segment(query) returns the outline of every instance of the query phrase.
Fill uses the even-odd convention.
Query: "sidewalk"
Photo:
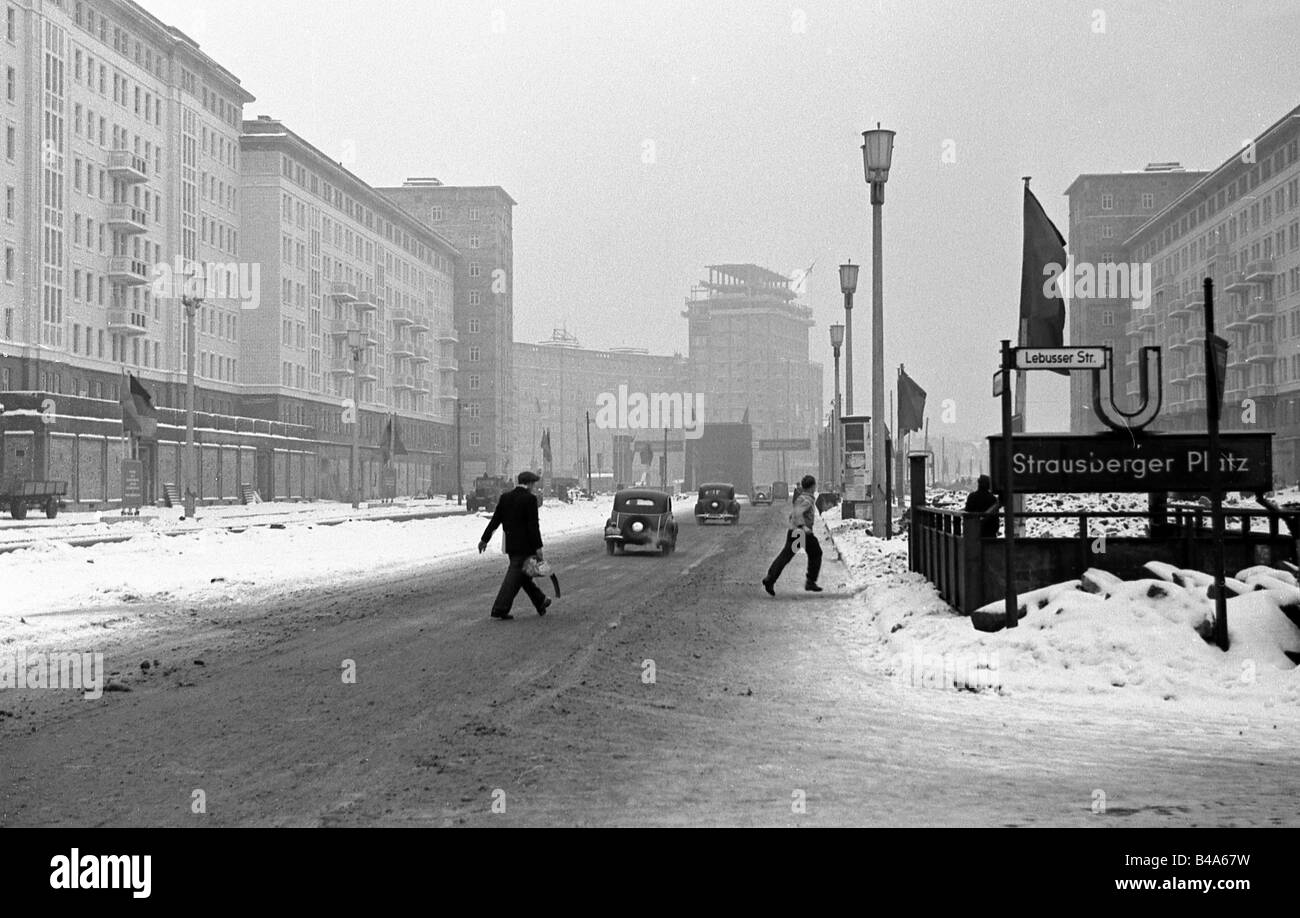
[[[218,505],[196,508],[196,519],[186,520],[180,507],[143,507],[139,516],[124,516],[118,510],[63,513],[53,519],[0,520],[0,553],[48,541],[60,541],[75,545],[87,545],[127,539],[144,534],[175,535],[203,530],[222,529],[237,531],[251,527],[277,527],[294,523],[330,525],[351,520],[384,519],[397,521],[466,514],[464,507],[440,497],[432,499],[399,499],[387,504],[376,502],[364,503],[356,510],[346,503],[327,501],[299,502],[265,502],[247,505]]]

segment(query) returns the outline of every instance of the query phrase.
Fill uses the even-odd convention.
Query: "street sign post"
[[[1104,347],[1046,348],[1019,347],[1014,349],[1015,370],[1096,370],[1105,369],[1109,364],[1109,349]]]

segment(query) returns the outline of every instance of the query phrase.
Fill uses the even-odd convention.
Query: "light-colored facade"
[[[689,356],[693,377],[692,388],[706,397],[706,421],[735,422],[749,419],[755,438],[754,481],[776,480],[798,468],[816,471],[819,466],[818,439],[823,422],[822,365],[809,361],[808,329],[814,325],[809,307],[799,303],[790,278],[753,264],[709,265],[708,279],[699,283],[687,299],[684,314],[689,324]],[[763,440],[807,440],[808,450],[782,452],[757,448]]]
[[[1,42],[5,95],[0,100],[4,134],[0,170],[4,262],[0,285],[0,390],[22,388],[113,399],[123,367],[151,380],[159,404],[179,404],[185,365],[182,306],[153,285],[159,265],[174,265],[177,259],[231,262],[239,257],[239,137],[242,106],[253,98],[234,76],[208,57],[183,33],[158,21],[135,3],[117,0],[5,3]],[[233,412],[239,352],[237,310],[213,305],[203,308],[198,342],[204,386],[200,408]]]
[[[644,350],[624,348],[601,350],[581,347],[576,336],[557,329],[550,339],[535,344],[515,343],[513,363],[518,422],[512,438],[511,471],[542,468],[541,433],[550,429],[553,475],[582,478],[586,475],[587,419],[590,415],[591,466],[594,473],[610,473],[609,484],[634,485],[644,474],[649,485],[659,486],[659,457],[663,455],[663,429],[601,426],[600,408],[619,398],[620,387],[629,394],[692,394],[689,364],[682,355],[652,355]],[[669,477],[674,480],[683,477],[683,430],[674,428],[668,432]],[[648,465],[638,444],[651,446],[652,461]]]
[[[1161,428],[1196,430],[1205,428],[1206,378],[1204,360],[1203,279],[1214,279],[1216,332],[1229,342],[1223,425],[1226,429],[1275,431],[1274,469],[1276,478],[1293,483],[1300,474],[1300,107],[1292,110],[1183,193],[1123,241],[1133,260],[1151,262],[1156,289],[1152,309],[1129,326],[1130,364],[1136,369],[1136,349],[1144,344],[1164,347],[1165,406]],[[1129,392],[1137,392],[1136,374],[1128,383]]]
[[[1183,170],[1178,163],[1152,163],[1140,171],[1079,175],[1065,192],[1069,199],[1068,254],[1075,269],[1132,262],[1125,240],[1207,174]],[[1126,337],[1129,323],[1140,315],[1127,291],[1114,290],[1108,282],[1105,291],[1094,285],[1088,296],[1071,298],[1068,310],[1068,342],[1074,345],[1110,346],[1116,362],[1115,379],[1119,393],[1124,393],[1131,368],[1124,363],[1130,356]],[[1074,372],[1070,377],[1071,433],[1090,433],[1105,429],[1092,407],[1092,375]]]
[[[454,337],[445,343],[455,348],[461,404],[462,472],[467,485],[479,474],[506,474],[512,452],[511,433],[516,423],[512,366],[514,272],[512,214],[516,202],[499,186],[450,186],[432,178],[411,178],[402,187],[378,189],[392,201],[451,241],[460,253],[456,271]]]
[[[324,432],[341,433],[341,404],[356,395],[362,418],[361,440],[377,441],[385,413],[396,412],[408,447],[437,448],[452,457],[456,369],[452,331],[455,247],[273,118],[263,117],[245,122],[241,140],[245,252],[260,274],[259,306],[244,313],[241,358],[245,410],[257,416],[314,426]],[[357,368],[345,340],[351,329],[363,331],[367,345]]]

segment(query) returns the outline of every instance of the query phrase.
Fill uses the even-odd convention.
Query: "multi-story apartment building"
[[[1136,351],[1143,344],[1163,347],[1164,405],[1162,428],[1194,430],[1205,427],[1206,378],[1203,347],[1205,339],[1203,281],[1208,276],[1214,280],[1216,333],[1229,341],[1223,422],[1226,429],[1275,431],[1274,468],[1276,476],[1289,483],[1300,475],[1300,109],[1296,107],[1182,193],[1122,241],[1134,261],[1152,263],[1156,290],[1152,308],[1129,325],[1130,365],[1135,368],[1126,388],[1137,394]]]
[[[551,338],[535,344],[515,343],[513,360],[517,426],[512,437],[511,470],[541,468],[541,433],[550,430],[553,474],[564,477],[583,477],[586,473],[588,420],[590,416],[591,469],[598,476],[609,476],[605,483],[633,485],[644,473],[650,485],[659,485],[659,457],[663,455],[663,430],[602,425],[601,408],[617,402],[621,390],[627,394],[625,402],[636,394],[692,395],[690,370],[686,358],[677,353],[671,356],[651,355],[644,349],[618,348],[605,350],[582,348],[575,334],[556,329]],[[669,475],[672,481],[683,477],[683,430],[669,430]]]
[[[689,324],[689,357],[693,378],[692,389],[705,395],[706,421],[737,422],[748,418],[756,440],[807,440],[809,449],[797,451],[755,450],[753,471],[756,481],[775,480],[799,467],[815,472],[818,467],[818,438],[822,423],[822,365],[809,361],[808,329],[813,325],[810,307],[799,303],[790,278],[753,264],[709,265],[709,276],[692,290],[683,313]]]
[[[1132,262],[1126,243],[1129,237],[1207,173],[1184,171],[1178,163],[1152,163],[1140,171],[1079,175],[1065,192],[1069,199],[1068,252],[1072,268],[1097,273],[1096,266]],[[1121,393],[1128,376],[1124,363],[1128,355],[1126,332],[1129,322],[1141,316],[1130,295],[1132,288],[1125,285],[1111,284],[1107,273],[1105,286],[1076,284],[1087,296],[1070,298],[1068,311],[1069,341],[1073,344],[1110,346],[1119,366],[1114,377]],[[1095,432],[1105,428],[1092,409],[1092,383],[1090,374],[1074,373],[1070,375],[1071,431],[1075,433]]]
[[[514,266],[513,261],[512,209],[516,202],[499,186],[448,186],[433,178],[412,178],[397,188],[378,188],[395,203],[450,240],[460,252],[455,284],[455,347],[461,403],[462,469],[467,482],[481,474],[505,474],[512,451],[510,435],[516,424],[512,367]]]
[[[4,134],[0,178],[3,193],[3,275],[0,279],[0,389],[25,389],[113,399],[124,367],[151,380],[157,402],[179,405],[185,365],[182,306],[162,277],[163,267],[198,261],[235,262],[239,251],[239,138],[242,106],[253,98],[233,75],[203,53],[192,40],[127,0],[41,0],[4,4],[0,64],[5,86],[0,111]],[[238,310],[231,304],[210,304],[201,311],[198,341],[203,409],[233,412],[238,359]]]
[[[260,304],[242,315],[240,379],[245,414],[311,426],[325,434],[344,434],[341,405],[354,397],[361,417],[360,439],[368,443],[378,442],[387,413],[397,413],[405,446],[443,455],[445,472],[453,468],[456,393],[453,318],[456,249],[450,242],[287,128],[283,123],[265,116],[245,122],[241,139],[244,254],[260,271]],[[361,332],[366,346],[357,366],[347,342],[349,331]]]

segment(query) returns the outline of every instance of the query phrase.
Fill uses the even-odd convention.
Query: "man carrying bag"
[[[822,592],[822,588],[817,583],[822,560],[822,550],[813,530],[816,509],[814,496],[815,480],[812,475],[805,475],[800,483],[800,489],[794,496],[789,518],[789,526],[783,548],[771,565],[761,584],[769,595],[775,595],[774,587],[777,580],[798,549],[802,548],[807,553],[807,564],[805,590],[812,592]]]
[[[500,620],[512,620],[513,616],[510,611],[518,591],[522,588],[533,603],[539,615],[544,615],[551,602],[533,582],[524,567],[533,557],[542,562],[542,540],[540,534],[537,499],[533,490],[540,478],[534,473],[526,470],[517,475],[518,487],[501,495],[492,518],[484,531],[478,546],[479,553],[484,552],[497,527],[502,525],[505,535],[505,549],[509,559],[509,566],[493,605],[491,617]]]

